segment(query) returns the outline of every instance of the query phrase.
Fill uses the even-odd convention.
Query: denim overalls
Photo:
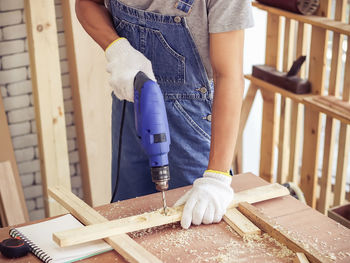
[[[143,53],[152,63],[155,76],[164,96],[168,119],[171,139],[169,158],[170,176],[169,189],[175,188],[192,184],[195,179],[202,176],[207,167],[209,157],[211,133],[211,107],[213,95],[213,83],[208,80],[207,74],[189,30],[185,17],[193,4],[194,0],[185,0],[179,1],[176,8],[183,10],[184,16],[168,16],[136,9],[128,6],[116,0],[110,0],[110,9],[113,19],[114,26],[119,36],[127,38],[133,47]],[[156,192],[154,184],[151,179],[149,161],[136,134],[133,103],[120,101],[113,93],[112,116],[112,192],[117,183],[117,192],[114,201],[127,199]],[[117,181],[118,158],[120,158],[119,177]],[[124,118],[122,114],[123,104],[125,104]],[[120,142],[121,155],[118,156]]]

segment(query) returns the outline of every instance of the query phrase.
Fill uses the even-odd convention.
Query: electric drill
[[[145,151],[149,158],[149,162],[151,169],[151,174],[152,180],[155,184],[157,190],[162,192],[164,213],[166,214],[166,205],[165,192],[169,187],[168,183],[170,178],[168,155],[170,144],[170,135],[163,95],[158,84],[147,77],[146,74],[140,71],[135,77],[134,84],[134,103],[135,123],[137,134],[141,140],[141,143]]]

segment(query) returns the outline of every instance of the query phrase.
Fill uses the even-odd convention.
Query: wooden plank
[[[304,137],[301,176],[301,188],[305,195],[306,202],[312,207],[315,208],[316,204],[316,198],[317,176],[320,133],[321,126],[320,117],[320,113],[311,109],[310,107],[305,107],[304,124]],[[311,83],[311,93],[317,95],[323,95],[324,91],[326,63],[326,56],[329,34],[325,29],[313,26],[312,29],[310,53],[309,80]],[[320,0],[320,6],[317,15],[329,17],[331,8],[329,0]]]
[[[228,209],[223,218],[223,220],[229,225],[242,237],[255,234],[259,235],[261,234],[261,230],[257,227],[241,213],[238,209],[234,208]]]
[[[273,225],[268,218],[268,217],[261,213],[258,209],[251,205],[247,203],[239,203],[238,209],[250,220],[262,230],[280,242],[285,245],[290,249],[295,252],[301,252],[305,254],[311,262],[323,263],[327,262],[334,262],[330,259],[322,255],[315,249],[311,246],[309,246],[298,240],[292,237],[288,232],[288,230],[284,230]]]
[[[272,182],[273,180],[274,159],[275,143],[277,134],[276,115],[276,96],[273,92],[262,90],[263,104],[262,129],[261,136],[260,161],[260,167],[259,172],[261,177],[267,181]],[[265,64],[279,68],[280,35],[281,31],[281,22],[279,16],[269,13],[267,17],[266,49],[265,60]]]
[[[296,257],[294,261],[296,263],[309,263],[308,259],[307,258],[304,253],[297,252],[296,255]]]
[[[289,170],[290,140],[290,129],[287,129],[290,127],[291,115],[291,102],[289,99],[282,96],[281,98],[280,109],[279,137],[278,144],[278,153],[277,176],[277,183],[286,183]],[[294,45],[295,37],[295,21],[286,18],[285,23],[284,39],[283,58],[283,71],[287,72],[291,66],[293,62]]]
[[[48,200],[47,188],[56,185],[62,185],[70,189],[70,177],[68,153],[66,134],[65,119],[59,58],[54,0],[39,0],[26,0],[25,4],[28,38],[28,44],[30,56],[30,63],[36,118],[37,129],[41,164],[41,173],[43,181],[43,188],[45,211],[47,216],[53,216],[66,212],[61,206]]]
[[[276,15],[281,16],[308,24],[312,25],[312,26],[346,35],[350,35],[350,25],[342,22],[333,20],[328,18],[327,19],[325,14],[329,12],[326,9],[330,10],[329,5],[326,0],[326,2],[322,2],[320,8],[324,8],[318,12],[318,16],[314,15],[310,16],[302,15],[294,13],[280,9],[261,4],[253,0],[253,6],[266,11],[272,14]]]
[[[242,104],[240,120],[238,135],[236,142],[235,150],[234,153],[234,157],[232,161],[232,165],[234,173],[234,174],[238,174],[242,173],[243,165],[242,166],[243,160],[242,161],[243,151],[243,134],[245,126],[247,121],[253,104],[255,99],[258,88],[252,83],[250,83],[249,87]]]
[[[70,79],[74,104],[74,116],[77,133],[77,140],[79,152],[79,157],[85,202],[93,206],[109,203],[111,196],[111,164],[111,122],[110,118],[111,114],[111,89],[108,83],[108,75],[106,71],[106,62],[104,52],[84,30],[76,17],[75,10],[75,0],[62,1],[63,15],[69,67],[70,71]]]
[[[102,223],[105,222],[109,222],[106,218],[101,215],[95,210],[89,206],[64,187],[58,187],[49,188],[49,194],[73,215],[85,225]],[[123,234],[124,235],[110,236],[104,240],[111,245],[115,250],[129,262],[161,262],[159,259],[149,252],[127,235]]]
[[[16,186],[14,190],[19,194],[20,200],[20,204],[19,209],[23,212],[24,218],[24,222],[29,221],[29,218],[27,209],[23,192],[22,185],[20,179],[16,161],[10,133],[8,126],[7,119],[2,99],[2,96],[0,96],[0,154],[0,162],[10,161],[11,165],[12,173],[13,171]],[[7,223],[4,216],[2,216],[2,225],[6,227]]]
[[[111,221],[106,221],[96,224],[58,233],[54,233],[54,240],[61,246],[65,246],[77,244],[89,241],[108,237],[112,235],[136,231],[162,225],[180,221],[182,216],[183,206],[171,208],[170,213],[166,216],[158,211],[143,214]],[[244,201],[250,203],[258,202],[278,197],[289,195],[289,191],[284,187],[278,184],[272,184],[264,186],[250,189],[236,193],[234,201],[229,206],[228,210],[237,206],[240,202]],[[52,189],[52,192],[62,192],[67,190],[57,189]],[[89,208],[84,208],[83,214]],[[75,217],[78,212],[72,213]],[[88,207],[86,204],[83,205]]]
[[[335,122],[331,116],[327,116],[326,121],[325,136],[322,172],[320,188],[320,195],[318,203],[318,210],[323,213],[326,214],[330,204],[332,170],[333,158],[335,142]],[[342,54],[343,56],[342,44],[344,40],[344,35],[334,32],[333,36],[332,47],[332,56],[329,86],[328,94],[334,96],[338,96],[339,92],[342,69]],[[342,21],[344,22],[346,18],[347,1],[343,0],[336,0],[335,20]]]
[[[0,200],[2,209],[4,212],[4,218],[7,225],[12,226],[12,225],[21,224],[26,222],[26,214],[27,210],[21,209],[21,197],[19,192],[18,192],[14,174],[12,170],[10,160],[5,162],[0,162]]]

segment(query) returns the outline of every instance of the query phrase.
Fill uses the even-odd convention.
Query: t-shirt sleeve
[[[252,9],[251,0],[208,0],[208,15],[209,29],[209,33],[217,33],[230,31],[235,30],[245,29],[254,26],[254,22],[252,13]]]

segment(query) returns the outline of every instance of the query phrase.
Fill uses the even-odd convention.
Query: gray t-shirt
[[[129,6],[151,12],[155,12],[165,15],[186,16],[187,22],[195,43],[197,47],[203,63],[210,79],[213,76],[209,53],[209,33],[217,33],[243,29],[252,27],[254,23],[252,15],[251,0],[195,0],[191,11],[188,15],[174,6],[178,0],[119,0],[123,3]],[[106,0],[106,2],[111,1],[115,1],[113,0]]]

